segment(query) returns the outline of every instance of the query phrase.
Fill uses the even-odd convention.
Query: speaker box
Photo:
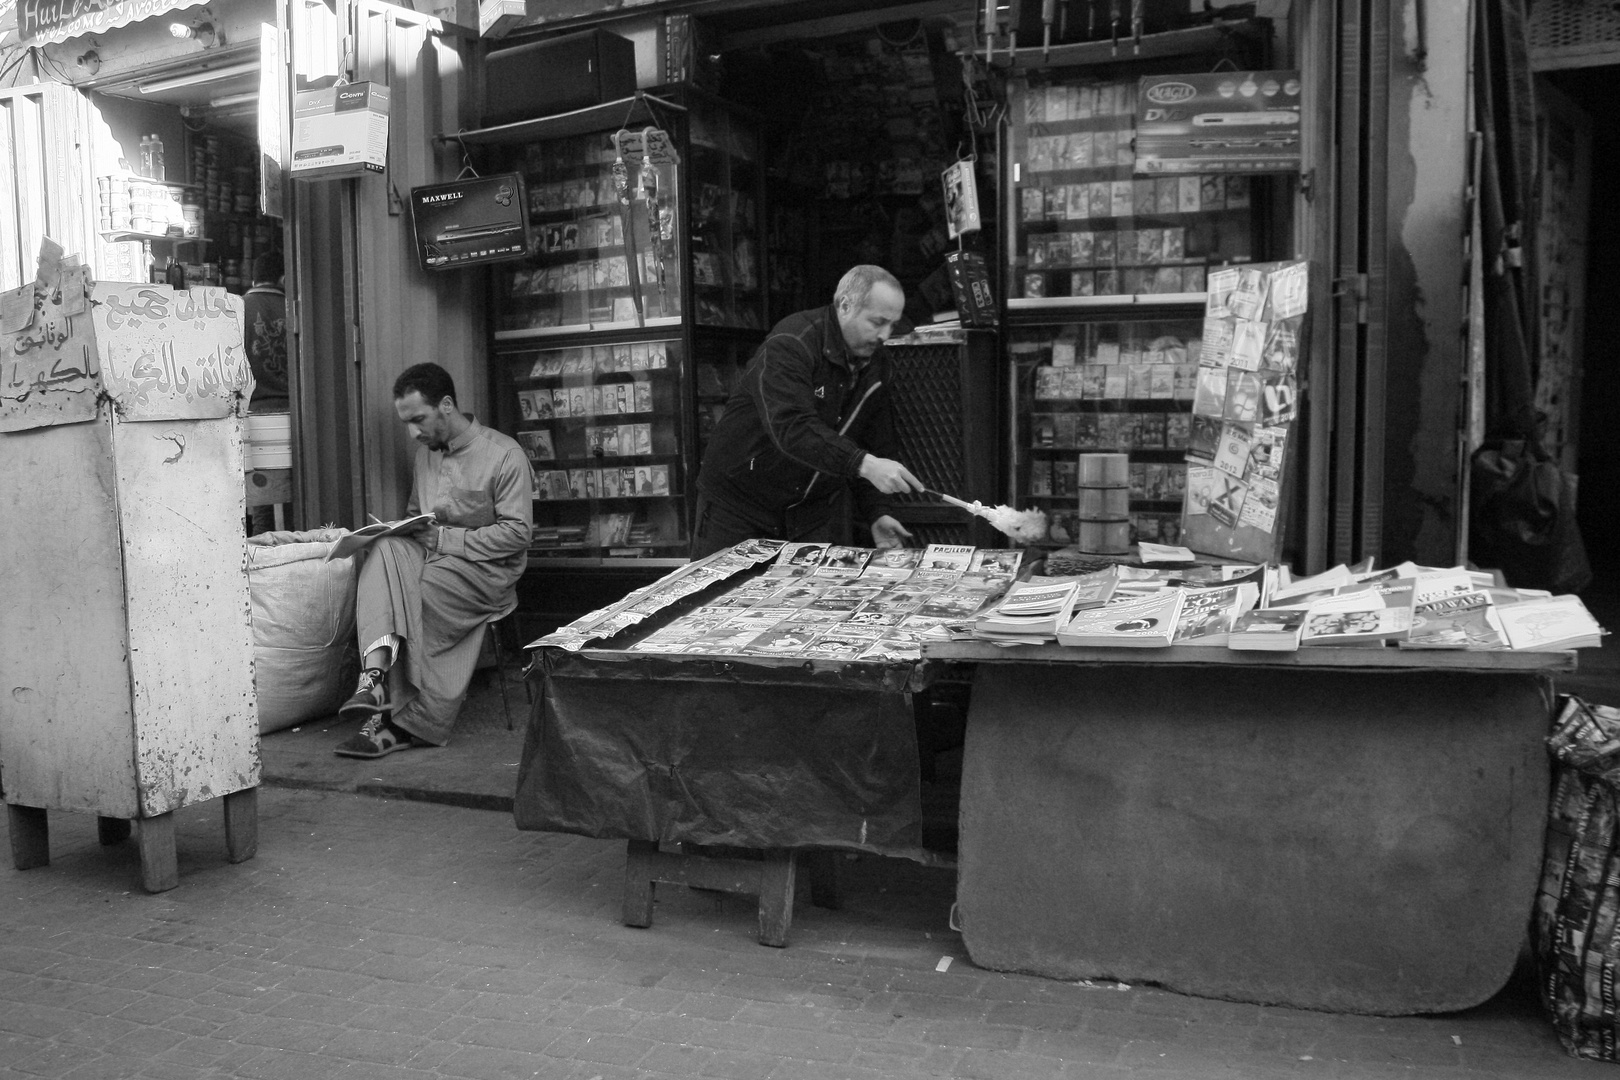
[[[492,51],[485,62],[485,105],[481,123],[488,126],[554,115],[631,96],[636,90],[636,68],[634,46],[630,40],[601,28]]]

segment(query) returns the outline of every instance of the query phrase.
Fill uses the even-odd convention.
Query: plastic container
[[[1079,484],[1083,487],[1121,486],[1129,484],[1129,456],[1122,453],[1087,453],[1079,455]]]
[[[1115,521],[1128,519],[1129,509],[1129,488],[1117,486],[1099,487],[1094,486],[1079,488],[1079,515],[1082,520],[1102,520]]]
[[[1130,550],[1129,521],[1089,521],[1081,520],[1079,524],[1078,548],[1083,552],[1097,554],[1127,554]]]

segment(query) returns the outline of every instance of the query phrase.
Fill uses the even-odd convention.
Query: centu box
[[[291,175],[306,179],[325,179],[385,171],[387,157],[389,88],[367,81],[296,93],[294,103]]]

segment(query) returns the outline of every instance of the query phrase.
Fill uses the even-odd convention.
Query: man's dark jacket
[[[883,458],[897,458],[889,392],[890,366],[882,348],[857,371],[832,306],[793,314],[778,323],[748,363],[712,433],[697,481],[705,495],[766,527],[779,528],[787,515],[810,521],[831,513],[832,503],[847,481],[854,491],[859,515],[869,522],[889,512],[888,500],[859,475],[859,464],[867,452]]]

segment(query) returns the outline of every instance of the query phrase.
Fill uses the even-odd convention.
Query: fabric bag
[[[1613,974],[1620,963],[1620,876],[1614,869],[1620,846],[1620,709],[1589,705],[1577,697],[1566,697],[1547,745],[1554,761],[1554,788],[1548,822],[1542,879],[1536,899],[1531,928],[1541,994],[1562,1044],[1572,1055],[1604,1061],[1620,1061],[1620,992]]]
[[[270,532],[248,538],[248,567],[255,652],[255,687],[258,699],[261,733],[274,732],[313,718],[330,715],[342,704],[358,672],[358,652],[355,640],[355,602],[358,573],[354,559],[325,559],[345,529],[329,529],[309,532]]]
[[[1592,579],[1583,541],[1575,519],[1575,478],[1516,438],[1485,445],[1474,453],[1471,464],[1470,559],[1480,567],[1501,569],[1509,585],[1564,593],[1578,592]]]

